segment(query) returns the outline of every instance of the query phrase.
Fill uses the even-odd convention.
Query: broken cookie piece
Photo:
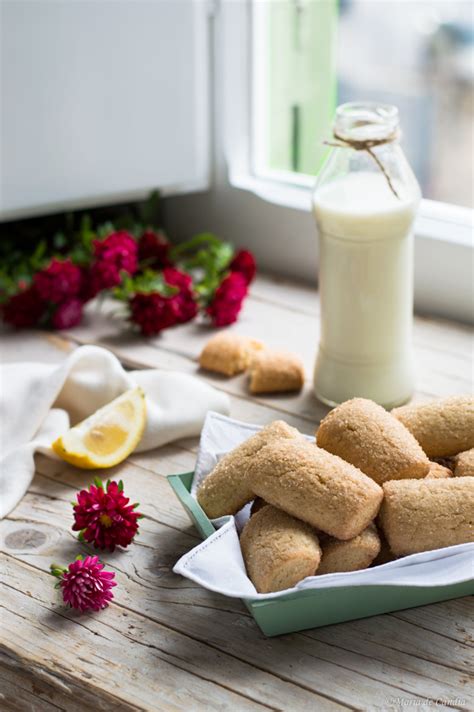
[[[474,448],[461,453],[454,458],[454,476],[459,477],[474,476]]]
[[[250,382],[249,387],[251,393],[268,393],[300,391],[304,383],[304,369],[301,360],[295,355],[289,352],[266,349],[255,354],[251,361],[249,369]]]
[[[252,358],[255,354],[264,348],[263,344],[257,340],[244,336],[230,332],[221,332],[212,337],[206,344],[200,355],[199,362],[201,368],[228,376],[233,376],[246,370],[249,365]]]
[[[439,479],[452,477],[453,475],[452,471],[448,468],[436,462],[430,462],[430,468],[428,473],[425,479]]]

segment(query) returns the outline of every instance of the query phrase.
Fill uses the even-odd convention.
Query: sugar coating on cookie
[[[474,477],[455,477],[443,479],[406,480],[386,482],[383,486],[384,498],[380,512],[379,520],[392,552],[398,556],[431,550],[474,541]]]
[[[326,539],[320,539],[320,544],[322,552],[322,556],[320,564],[317,571],[317,575],[340,572],[346,572],[364,569],[369,567],[379,553],[381,548],[381,542],[375,526],[371,524],[363,531],[358,536],[346,541],[341,541],[331,537]]]
[[[439,400],[419,406],[406,406],[394,409],[392,413],[415,437],[428,457],[448,457],[470,449],[474,447],[474,397],[468,396],[458,396]]]
[[[269,503],[339,539],[350,539],[361,533],[377,514],[383,495],[382,489],[372,480],[355,467],[342,459],[323,450],[303,438],[283,441],[275,441],[265,446],[252,458],[249,475],[249,485],[255,493]]]
[[[303,386],[304,382],[304,370],[302,362],[296,355],[288,352],[266,349],[255,354],[252,359],[249,368],[249,375],[250,377],[249,388],[252,393],[266,393],[300,391]]]
[[[242,552],[248,575],[259,593],[266,593],[291,588],[308,576],[314,575],[320,562],[321,552],[317,534],[310,526],[301,521],[270,505],[266,505],[249,519],[243,529],[240,540]]]
[[[360,398],[354,398],[334,408],[321,422],[316,434],[318,446],[354,465],[379,484],[386,481],[407,478],[413,479],[425,477],[429,470],[429,460],[411,433],[386,410],[372,401]]]
[[[203,349],[199,358],[199,363],[201,368],[229,376],[233,376],[246,370],[254,354],[265,347],[260,341],[244,336],[230,332],[224,331],[213,336],[206,344]]]
[[[275,440],[304,439],[300,432],[282,421],[274,421],[224,456],[202,482],[197,493],[197,500],[208,517],[215,518],[229,514],[235,514],[248,502],[254,499],[254,491],[248,480],[248,474],[254,458],[260,449]]]
[[[459,477],[474,476],[474,448],[461,453],[454,458],[454,476]]]
[[[426,479],[435,479],[448,478],[453,476],[452,471],[448,468],[438,463],[434,462],[430,462],[430,468],[428,474],[426,475]]]

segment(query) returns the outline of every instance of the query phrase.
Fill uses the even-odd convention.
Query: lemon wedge
[[[129,390],[97,411],[86,419],[76,425],[54,442],[52,447],[56,454],[66,461],[80,468],[90,469],[111,467],[123,461],[135,448],[141,439],[146,423],[146,411],[145,396],[141,388],[137,387]]]

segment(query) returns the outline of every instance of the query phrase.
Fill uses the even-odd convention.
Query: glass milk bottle
[[[313,206],[319,233],[320,258],[319,281],[321,304],[321,335],[314,377],[315,395],[324,402],[333,406],[355,396],[369,398],[388,408],[404,403],[410,398],[414,387],[412,348],[413,280],[413,223],[421,195],[418,184],[398,143],[398,112],[395,107],[370,103],[350,103],[338,107],[335,118],[333,148],[317,181],[313,197]]]

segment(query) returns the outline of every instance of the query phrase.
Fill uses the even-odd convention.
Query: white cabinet
[[[207,0],[2,0],[1,47],[1,160],[0,219],[137,198],[157,187],[168,193],[202,189],[208,185],[209,156],[208,117],[209,50]]]

